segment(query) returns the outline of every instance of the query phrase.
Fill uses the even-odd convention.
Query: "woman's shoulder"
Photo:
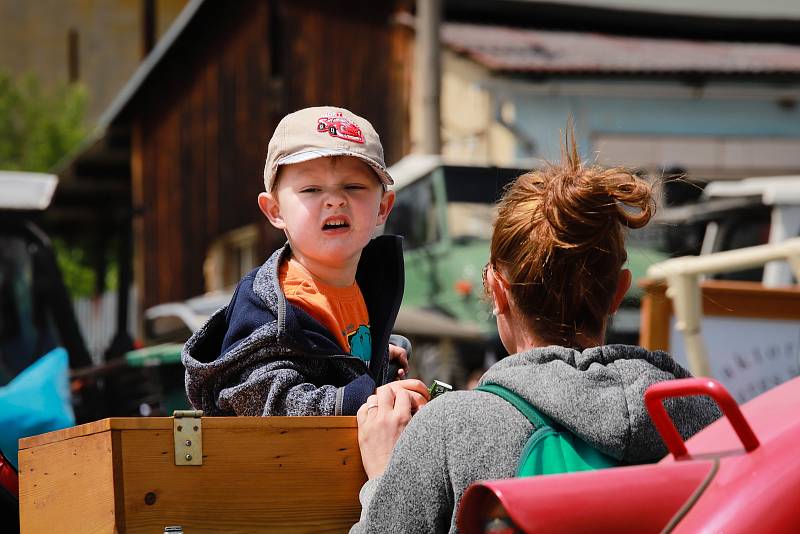
[[[480,405],[487,399],[494,395],[481,391],[471,390],[455,390],[439,396],[426,404],[424,409],[434,411],[442,415],[454,413],[475,405]]]
[[[485,478],[499,478],[512,476],[522,447],[531,434],[532,425],[520,412],[509,403],[490,393],[479,391],[454,391],[439,397],[428,403],[417,413],[401,436],[397,449],[416,458],[434,459],[442,465],[437,468],[445,471],[459,494],[474,480]]]
[[[523,425],[527,423],[527,419],[515,408],[509,403],[491,393],[482,391],[465,390],[450,392],[440,396],[426,404],[414,417],[411,421],[426,426],[445,427],[451,429],[457,429],[461,428],[467,431],[476,424],[487,426],[493,426],[493,422],[502,425],[508,424],[510,420],[515,420]]]

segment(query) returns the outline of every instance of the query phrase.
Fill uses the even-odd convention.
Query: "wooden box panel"
[[[357,441],[357,426],[354,417],[237,417],[229,418],[202,418],[203,466],[175,466],[171,418],[114,418],[20,440],[20,503],[22,532],[30,533],[59,531],[68,532],[162,532],[166,525],[182,525],[186,533],[278,531],[309,532],[346,532],[359,516],[358,492],[365,479]]]

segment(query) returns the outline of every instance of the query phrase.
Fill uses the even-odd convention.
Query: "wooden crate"
[[[172,418],[117,418],[107,419],[21,440],[19,454],[21,531],[26,533],[77,532],[86,533],[135,532],[160,533],[167,525],[181,525],[186,534],[205,532],[346,532],[359,516],[358,491],[366,479],[361,462],[357,440],[357,425],[354,417],[202,417],[202,465],[176,465]]]

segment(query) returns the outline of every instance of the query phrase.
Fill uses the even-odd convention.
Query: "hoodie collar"
[[[373,327],[373,356],[387,343],[391,328],[394,324],[402,298],[404,277],[403,271],[401,237],[383,234],[371,240],[363,250],[359,261],[356,279],[364,296],[372,325],[385,325],[382,332]],[[287,241],[283,247],[275,251],[256,273],[253,284],[253,290],[276,314],[278,326],[278,339],[310,351],[334,354],[342,352],[337,343],[331,339],[325,328],[305,311],[290,304],[281,289],[279,278],[279,266],[291,256],[291,246]]]
[[[655,450],[661,452],[663,448],[660,437],[651,423],[643,401],[644,390],[653,383],[673,378],[684,378],[691,375],[664,352],[651,352],[640,347],[623,345],[608,345],[586,349],[582,351],[558,346],[543,347],[507,357],[490,368],[481,379],[479,383],[495,383],[515,392],[553,420],[603,452],[620,460],[631,462],[651,461],[661,457],[645,458]]]

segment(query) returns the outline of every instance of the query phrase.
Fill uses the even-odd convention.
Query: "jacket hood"
[[[690,373],[664,352],[651,352],[638,346],[606,345],[580,351],[558,346],[539,348],[505,358],[490,368],[481,379],[480,383],[495,383],[515,392],[554,421],[604,453],[626,463],[638,463],[656,461],[668,452],[649,417],[644,402],[644,391],[652,384],[670,379],[691,377]],[[714,402],[705,397],[688,397],[667,400],[664,405],[685,440],[719,417],[720,413]]]

